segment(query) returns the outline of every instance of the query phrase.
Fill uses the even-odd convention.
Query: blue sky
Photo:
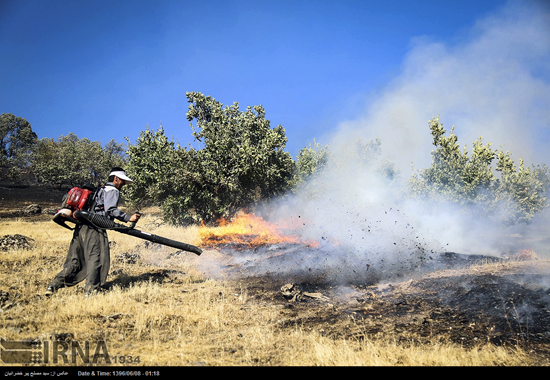
[[[536,2],[479,0],[453,1],[298,1],[252,1],[34,0],[0,0],[0,112],[27,118],[39,138],[55,138],[69,133],[105,144],[112,139],[123,143],[126,136],[133,143],[147,126],[156,130],[161,122],[167,135],[185,145],[192,141],[191,130],[185,116],[188,106],[185,96],[186,91],[198,91],[211,96],[227,106],[238,101],[241,107],[262,104],[272,125],[284,125],[288,140],[287,149],[293,156],[315,139],[328,143],[346,127],[368,138],[382,136],[391,141],[392,120],[383,120],[375,114],[383,108],[387,114],[398,114],[408,107],[394,100],[404,93],[416,101],[430,91],[414,94],[406,88],[431,88],[445,85],[443,78],[449,79],[467,71],[468,57],[481,43],[506,29],[517,15],[525,13],[519,23],[534,24],[528,45],[546,42],[547,18],[525,22],[548,8]],[[526,77],[519,76],[509,91],[517,94],[518,83],[529,83],[524,103],[518,110],[519,117],[536,114],[529,123],[538,125],[536,141],[549,141],[548,92],[548,49],[543,46],[527,47],[519,39],[514,50],[506,51],[501,60],[478,59],[483,72],[492,73],[491,66],[518,54],[527,58],[513,63]],[[440,112],[445,125],[463,123],[467,144],[483,127],[471,122],[479,119],[478,100],[472,104],[454,101],[452,107],[436,103],[442,95],[432,94],[421,102],[424,111],[406,114],[413,125],[400,135],[409,142],[408,133],[423,140],[417,148],[429,156],[430,138],[426,120]],[[500,92],[506,88],[488,86],[476,90],[477,94]],[[475,77],[463,74],[469,88],[483,85]],[[497,43],[489,41],[478,57]],[[465,90],[456,94],[465,100],[471,98]],[[511,132],[499,138],[517,141]],[[517,101],[499,102],[507,109]],[[497,72],[510,70],[509,66],[499,66]],[[530,142],[517,148],[523,154]],[[412,154],[405,161],[419,160]]]

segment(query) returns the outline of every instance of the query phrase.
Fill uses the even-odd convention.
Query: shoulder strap
[[[89,211],[93,213],[94,212],[99,210],[96,210],[98,206],[102,209],[102,205],[100,206],[98,205],[99,195],[102,189],[105,189],[105,185],[101,185],[97,187],[93,193],[91,198],[91,202],[88,208]]]

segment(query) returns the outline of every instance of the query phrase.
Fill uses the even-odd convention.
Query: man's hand
[[[140,219],[141,215],[140,213],[136,213],[134,214],[130,217],[129,222],[136,222]]]

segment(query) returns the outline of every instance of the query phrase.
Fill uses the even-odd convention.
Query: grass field
[[[539,356],[536,360],[520,345],[495,345],[483,342],[472,348],[434,337],[421,342],[406,333],[369,334],[367,330],[357,338],[331,337],[319,329],[294,324],[287,326],[280,324],[285,307],[251,295],[246,281],[227,281],[205,277],[195,266],[203,258],[190,254],[173,254],[175,250],[168,248],[154,248],[133,237],[110,232],[112,265],[110,279],[111,290],[93,297],[84,297],[84,285],[62,289],[49,298],[43,295],[47,285],[62,266],[72,234],[47,219],[13,218],[0,220],[0,235],[22,234],[34,239],[33,249],[0,250],[0,289],[4,295],[0,317],[0,337],[12,341],[27,340],[76,342],[82,346],[87,340],[94,348],[97,341],[105,341],[111,365],[181,366],[185,365],[224,366],[487,366],[500,365],[517,366],[545,364]],[[193,244],[197,242],[197,227],[179,228],[155,225],[158,215],[149,211],[140,222],[142,228],[159,235]],[[82,357],[67,355],[69,363],[63,363],[63,356],[50,355],[48,365],[82,365]],[[120,262],[116,259],[125,252],[140,256],[135,263]],[[100,357],[98,364],[104,365],[109,362]],[[347,326],[353,328],[354,321],[350,320]],[[361,325],[356,325],[357,329],[367,329]]]

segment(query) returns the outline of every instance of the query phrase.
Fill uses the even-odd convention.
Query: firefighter
[[[99,229],[87,224],[78,224],[75,228],[63,269],[59,272],[48,286],[45,295],[50,296],[60,288],[73,286],[86,279],[85,295],[89,296],[97,293],[105,289],[106,280],[110,266],[110,252],[107,231]],[[116,167],[109,173],[108,182],[98,191],[94,212],[108,217],[112,220],[117,219],[124,222],[137,222],[140,217],[139,212],[131,215],[121,211],[118,207],[120,196],[120,191],[125,185],[133,182],[126,174],[122,168]]]

